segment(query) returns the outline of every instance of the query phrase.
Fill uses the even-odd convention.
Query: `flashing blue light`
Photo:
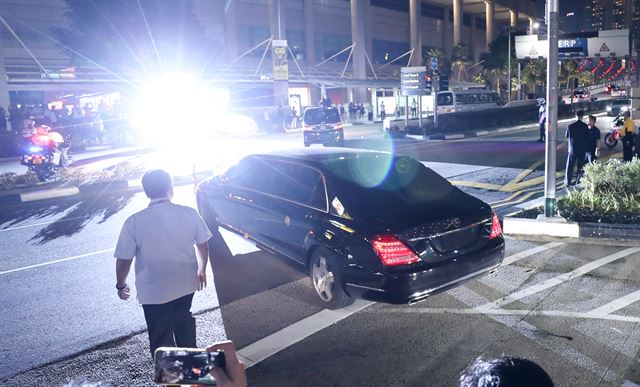
[[[29,148],[29,152],[32,153],[38,153],[42,151],[44,149],[41,147],[36,146],[32,146],[30,147]]]

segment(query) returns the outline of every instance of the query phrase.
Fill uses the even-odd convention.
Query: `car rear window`
[[[304,120],[305,124],[314,125],[326,123],[336,123],[341,121],[339,113],[337,109],[333,108],[328,108],[324,109],[310,109],[305,111]]]
[[[398,218],[402,213],[410,212],[417,206],[431,204],[457,190],[447,180],[419,162],[407,157],[395,157],[391,155],[359,155],[358,157],[342,158],[324,162],[325,166],[340,200],[348,212],[363,215],[376,213],[378,217],[385,219]]]

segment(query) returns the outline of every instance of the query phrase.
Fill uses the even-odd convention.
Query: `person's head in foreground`
[[[533,362],[526,359],[507,356],[503,356],[498,358],[486,360],[479,358],[471,365],[461,373],[459,387],[553,387],[554,385],[549,375],[540,366]]]
[[[160,169],[147,171],[142,178],[142,184],[145,194],[152,200],[169,199],[173,196],[172,177],[168,172]]]
[[[576,117],[578,120],[582,120],[584,116],[584,111],[581,109],[576,111]]]

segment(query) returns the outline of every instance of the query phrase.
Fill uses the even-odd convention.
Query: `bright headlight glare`
[[[228,91],[210,88],[194,77],[189,75],[168,75],[150,81],[143,89],[134,108],[134,116],[133,123],[136,128],[141,131],[141,135],[157,142],[174,145],[178,142],[185,141],[193,143],[199,135],[207,134],[212,129],[207,127],[223,112],[228,101]]]

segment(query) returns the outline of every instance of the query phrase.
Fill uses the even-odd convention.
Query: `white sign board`
[[[629,55],[629,30],[625,29],[626,30],[620,30],[600,31],[598,38],[588,38],[588,53],[589,57],[623,57]]]
[[[516,52],[516,57],[519,59],[529,59],[546,58],[548,55],[548,42],[545,40],[538,40],[538,35],[525,35],[521,36],[515,36]]]
[[[564,51],[580,51],[582,56],[586,53],[588,57],[594,58],[603,57],[624,57],[629,55],[629,30],[604,30],[598,32],[598,37],[586,38],[586,50],[584,50],[584,38],[563,38],[559,39],[558,43],[560,54]],[[539,40],[537,35],[515,36],[516,52],[517,59],[528,59],[547,58],[549,46],[547,40]]]

